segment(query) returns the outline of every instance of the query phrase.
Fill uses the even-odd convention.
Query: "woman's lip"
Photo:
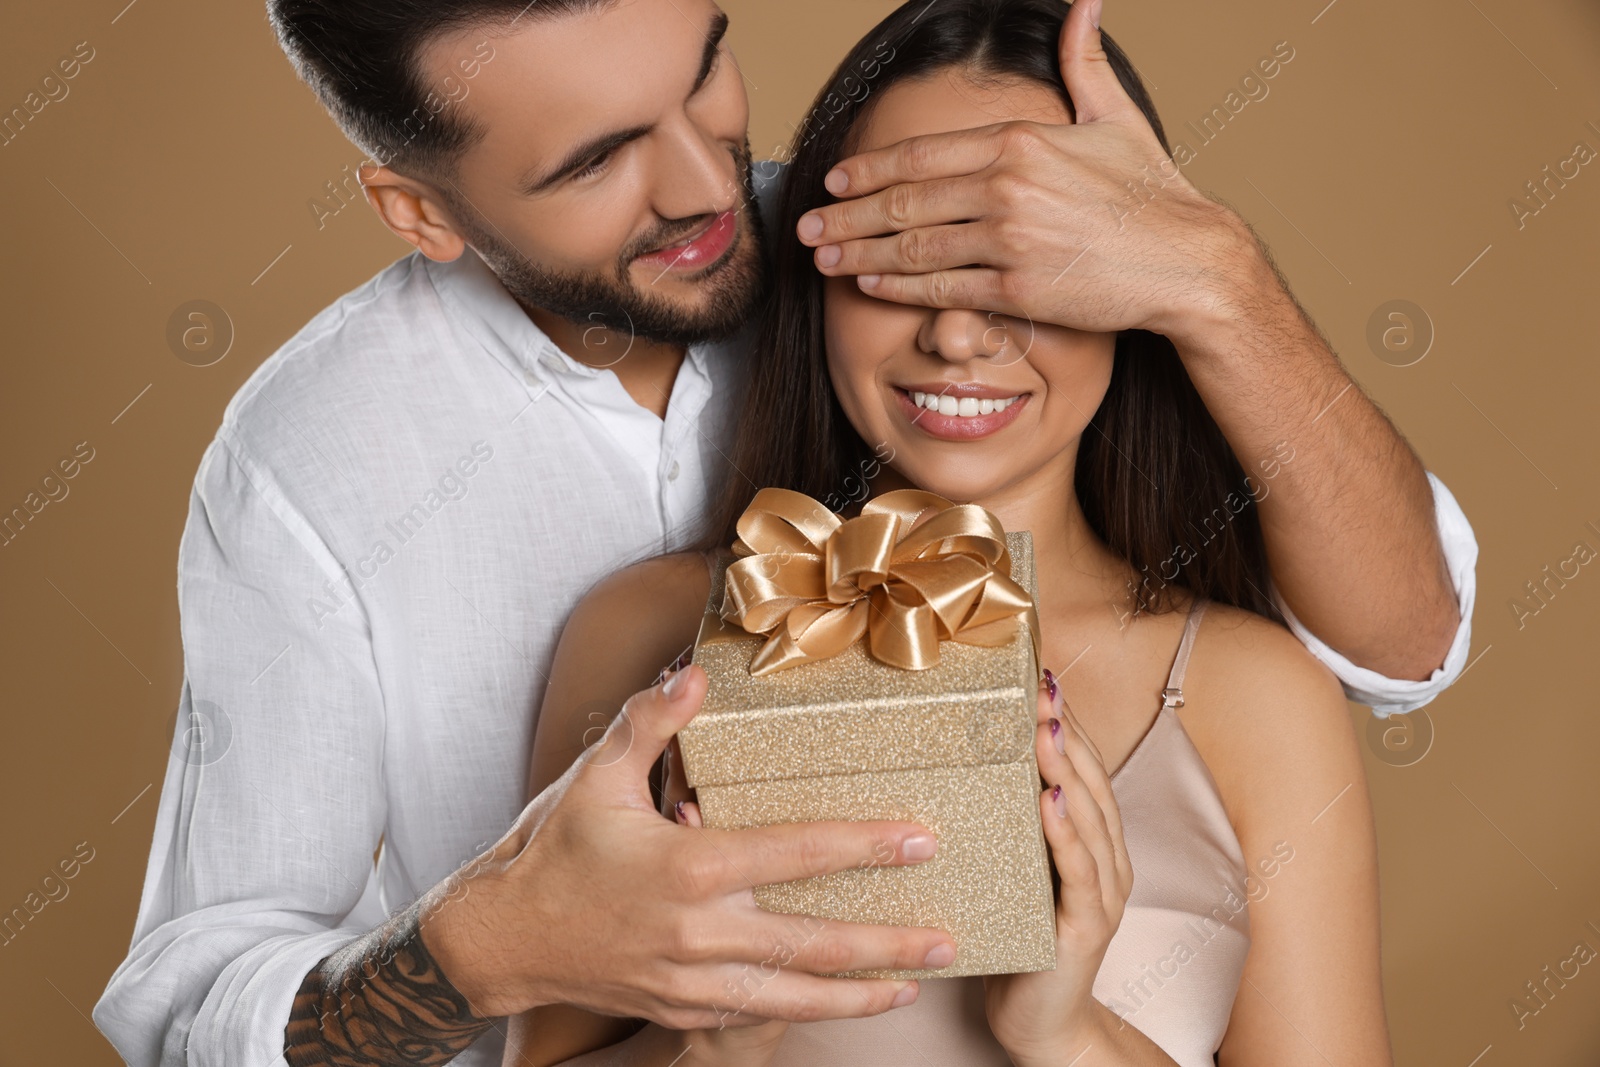
[[[897,387],[893,390],[901,411],[912,425],[935,438],[953,441],[973,441],[993,435],[1012,423],[1031,399],[1031,393],[1013,394],[1018,398],[1003,410],[986,415],[968,416],[946,416],[915,404],[908,390]],[[947,388],[946,395],[952,395],[955,390]],[[971,396],[976,395],[970,392],[959,395]]]
[[[714,217],[702,232],[686,243],[669,247],[638,257],[635,262],[677,273],[692,273],[703,269],[712,264],[730,248],[738,231],[736,212],[728,211]]]

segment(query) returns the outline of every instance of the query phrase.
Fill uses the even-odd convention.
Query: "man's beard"
[[[519,252],[468,204],[451,204],[466,238],[512,295],[526,308],[541,309],[589,329],[601,328],[658,343],[684,345],[721,340],[734,335],[751,319],[765,294],[768,281],[767,263],[763,254],[764,228],[753,186],[751,153],[748,142],[735,155],[743,195],[735,212],[744,218],[727,253],[692,282],[703,300],[697,307],[685,307],[633,284],[629,266],[638,257],[674,243],[703,228],[712,218],[708,215],[662,222],[623,249],[610,272],[563,271],[535,264]]]

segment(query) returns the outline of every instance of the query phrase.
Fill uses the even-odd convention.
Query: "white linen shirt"
[[[664,421],[632,401],[612,372],[577,364],[538,329],[471,250],[451,265],[409,254],[317,316],[254,374],[231,403],[197,473],[178,564],[185,679],[131,948],[94,1010],[94,1021],[132,1067],[278,1067],[291,1003],[306,974],[323,958],[405,906],[502,835],[522,808],[535,713],[565,617],[592,583],[629,562],[681,546],[723,477],[749,339],[691,348],[673,387]],[[1355,667],[1294,626],[1359,699],[1393,711],[1422,705],[1461,673],[1468,639],[1477,543],[1455,500],[1434,481],[1439,520],[1465,617],[1448,662],[1429,682],[1394,682]],[[503,1054],[499,1025],[454,1062],[465,1067],[495,1067]]]

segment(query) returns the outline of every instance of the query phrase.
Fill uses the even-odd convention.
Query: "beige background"
[[[1595,655],[1600,618],[1600,566],[1585,567],[1520,628],[1509,602],[1581,540],[1600,550],[1600,492],[1595,473],[1596,284],[1600,277],[1600,162],[1589,163],[1520,231],[1507,203],[1581,141],[1600,152],[1600,9],[1584,1],[1445,0],[1198,4],[1161,0],[1110,0],[1104,22],[1144,73],[1173,137],[1221,101],[1258,59],[1287,39],[1297,56],[1186,170],[1252,220],[1347,363],[1462,500],[1482,542],[1472,667],[1462,682],[1426,710],[1433,741],[1373,740],[1369,771],[1381,832],[1387,1001],[1400,1064],[1591,1065],[1600,1062],[1600,963],[1588,964],[1519,1029],[1509,1002],[1583,941],[1600,950]],[[0,513],[20,504],[54,465],[87,440],[95,457],[1,555],[5,736],[0,752],[4,828],[0,915],[20,905],[84,841],[94,858],[0,953],[0,1063],[116,1063],[86,1016],[130,938],[181,678],[173,572],[192,474],[230,396],[262,360],[314,313],[404,251],[360,203],[317,226],[307,203],[358,159],[283,61],[257,2],[77,0],[9,8],[0,19],[0,109],[10,110],[81,40],[95,49],[61,101],[49,104],[0,155],[5,209]],[[890,5],[882,0],[729,0],[735,46],[750,83],[758,152],[781,144],[834,59]],[[192,298],[221,304],[237,332],[226,359],[201,369],[177,360],[164,338],[169,314]],[[1397,297],[1422,306],[1438,332],[1426,359],[1408,368],[1381,362],[1365,341],[1369,316]]]

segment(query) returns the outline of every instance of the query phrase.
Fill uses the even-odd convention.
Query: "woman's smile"
[[[896,406],[905,419],[922,432],[941,440],[970,441],[991,437],[1013,423],[1021,414],[1033,395],[1028,392],[1015,393],[975,383],[955,384],[926,383],[911,387],[892,386]]]

